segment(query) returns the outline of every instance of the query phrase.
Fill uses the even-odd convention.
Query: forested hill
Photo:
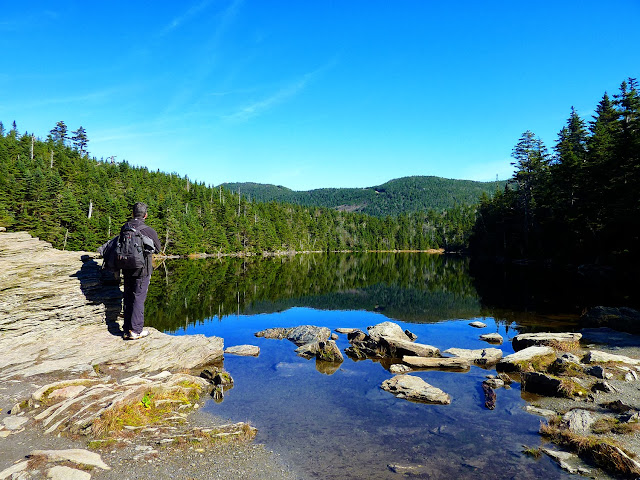
[[[14,122],[8,132],[0,120],[0,226],[14,231],[26,230],[57,247],[76,250],[94,250],[119,232],[120,227],[130,216],[132,203],[143,201],[149,205],[148,224],[157,230],[166,254],[213,253],[255,253],[281,251],[400,250],[422,250],[432,248],[458,250],[465,247],[475,218],[475,205],[459,205],[449,210],[428,210],[391,217],[379,218],[360,213],[343,212],[323,207],[255,201],[255,196],[234,193],[225,188],[213,187],[176,174],[150,170],[123,162],[109,162],[89,157],[87,150],[89,138],[81,126],[70,139],[64,121],[58,122],[45,141],[27,132],[20,134]]]
[[[422,211],[431,209],[438,210],[449,209],[457,205],[467,205],[476,204],[483,193],[491,195],[498,189],[503,190],[507,181],[487,182],[449,179],[433,176],[412,176],[391,180],[379,186],[360,188],[325,188],[306,191],[295,191],[282,186],[254,183],[225,183],[221,186],[263,202],[276,201],[308,206],[320,206],[344,211],[359,212],[379,217]]]

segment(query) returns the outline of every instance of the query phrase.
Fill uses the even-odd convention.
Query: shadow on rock
[[[104,305],[105,311],[105,321],[109,332],[113,335],[122,337],[123,333],[117,321],[121,310],[122,292],[119,287],[120,282],[120,278],[112,274],[109,276],[105,274],[112,272],[102,270],[101,265],[94,259],[87,255],[82,255],[83,264],[80,270],[73,275],[80,281],[82,291],[86,298],[91,304],[98,305]]]

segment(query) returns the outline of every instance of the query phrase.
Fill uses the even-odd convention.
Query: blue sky
[[[613,95],[626,77],[640,77],[640,41],[634,26],[640,16],[640,0],[556,1],[303,0],[197,0],[193,1],[5,2],[0,15],[0,33],[4,41],[0,74],[0,119],[8,128],[15,119],[19,130],[44,138],[60,119],[73,131],[82,125],[88,133],[90,154],[98,158],[113,155],[132,164],[178,173],[214,186],[223,182],[250,181],[282,185],[297,190],[325,187],[365,187],[412,174],[487,181],[511,176],[511,150],[524,130],[533,130],[551,149],[573,106],[588,121],[605,90]]]

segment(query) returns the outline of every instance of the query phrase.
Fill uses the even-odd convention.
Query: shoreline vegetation
[[[441,247],[440,249],[412,250],[408,249],[398,250],[335,250],[331,251],[317,250],[305,250],[299,251],[295,250],[277,251],[249,252],[245,251],[226,253],[192,253],[184,255],[165,255],[155,254],[153,258],[159,260],[185,258],[194,259],[211,258],[234,257],[238,258],[249,257],[277,257],[301,255],[312,254],[341,253],[409,253],[446,254],[454,254],[459,252],[446,252]]]

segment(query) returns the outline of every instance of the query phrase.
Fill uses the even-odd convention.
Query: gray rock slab
[[[583,362],[592,364],[594,363],[598,363],[617,362],[632,365],[640,365],[640,360],[638,359],[628,357],[628,356],[612,354],[597,350],[592,350],[587,353],[587,355],[583,358]]]
[[[26,233],[0,234],[0,283],[6,293],[0,303],[0,329],[3,333],[0,339],[0,381],[57,372],[89,371],[90,365],[115,365],[127,371],[156,371],[164,369],[180,370],[198,367],[222,358],[223,342],[221,338],[199,335],[178,337],[163,334],[152,328],[153,336],[140,342],[124,342],[121,337],[108,331],[120,327],[115,323],[107,327],[104,318],[117,317],[121,309],[122,291],[116,286],[106,286],[100,283],[100,260],[94,261],[95,253],[60,251]]]
[[[408,336],[402,328],[397,323],[386,321],[388,322],[383,322],[374,326],[367,327],[367,333],[373,340],[378,341],[383,337],[387,339],[391,339],[405,341],[412,341],[412,338]]]
[[[258,346],[250,345],[239,345],[235,346],[227,347],[224,351],[225,354],[231,354],[241,356],[259,356],[260,352],[260,348]]]
[[[595,415],[591,412],[583,409],[574,409],[563,415],[563,422],[569,430],[575,433],[585,435],[591,433],[591,426],[597,419]]]
[[[414,342],[395,337],[380,336],[379,342],[384,348],[388,352],[388,356],[396,357],[398,358],[407,355],[426,357],[440,356],[440,352],[439,349],[433,346]]]
[[[524,406],[524,410],[532,414],[533,414],[546,417],[546,418],[550,418],[555,416],[558,414],[553,410],[536,407],[531,405]]]
[[[590,475],[590,470],[577,455],[570,452],[555,450],[544,447],[540,449],[557,463],[562,469],[570,473],[575,474]]]
[[[4,480],[12,478],[14,474],[18,474],[23,471],[27,469],[28,465],[28,461],[23,461],[5,469],[0,472],[0,480]]]
[[[473,349],[449,348],[443,352],[443,353],[466,359],[469,361],[479,365],[488,365],[497,363],[501,359],[503,354],[502,350],[497,348]]]
[[[47,478],[54,480],[91,480],[91,474],[87,472],[81,470],[75,469],[65,466],[54,466],[47,471]]]
[[[340,327],[335,329],[336,332],[342,334],[347,334],[359,331],[359,329],[355,328],[346,328]]]
[[[72,398],[78,395],[86,389],[87,387],[83,385],[74,385],[65,387],[53,390],[48,396],[49,399],[65,399]]]
[[[403,375],[397,375],[390,379],[385,380],[381,386],[382,389],[393,394],[398,398],[410,400],[418,402],[441,404],[451,404],[451,397],[440,389],[429,384],[419,377],[405,374]]]
[[[48,461],[53,462],[68,461],[80,465],[86,465],[106,470],[110,470],[110,467],[104,462],[99,454],[83,449],[68,449],[66,450],[35,450],[30,453],[30,456],[41,456],[46,457]]]
[[[3,426],[9,430],[17,430],[21,428],[24,424],[28,422],[29,418],[25,416],[8,416],[3,419]]]
[[[330,338],[331,332],[327,327],[320,327],[309,325],[296,326],[298,327],[284,328],[279,327],[267,329],[254,333],[255,337],[260,337],[274,339],[287,339],[289,340],[298,346],[300,346],[318,341],[325,341]]]
[[[561,345],[569,345],[578,343],[582,337],[582,334],[570,332],[566,333],[561,333],[543,332],[541,333],[531,333],[519,334],[512,339],[512,345],[515,351],[519,351],[532,346],[540,346],[544,345],[548,346]]]
[[[437,357],[402,356],[402,361],[407,365],[414,368],[429,368],[452,369],[468,369],[470,366],[470,360],[463,358]]]

